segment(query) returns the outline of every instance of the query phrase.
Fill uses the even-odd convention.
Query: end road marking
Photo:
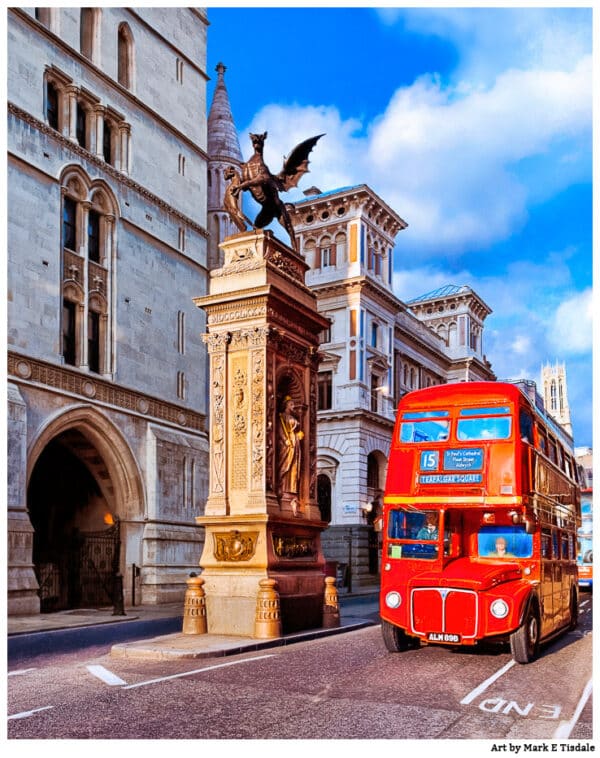
[[[8,720],[12,720],[26,718],[31,716],[38,712],[53,708],[55,706],[46,706],[38,708],[32,710],[23,712],[8,716]]]
[[[495,681],[514,665],[515,665],[515,661],[511,660],[504,666],[464,697],[460,702],[462,704],[469,704],[480,694],[484,691]]]
[[[125,685],[126,682],[101,665],[87,665],[86,667],[90,673],[100,679],[107,684],[111,686],[121,685]]]

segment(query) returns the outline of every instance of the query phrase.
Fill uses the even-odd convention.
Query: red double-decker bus
[[[473,382],[437,386],[409,393],[400,402],[390,452],[385,493],[380,604],[383,638],[389,651],[401,651],[417,644],[472,645],[481,641],[509,641],[514,659],[523,664],[536,658],[540,643],[578,624],[577,529],[580,522],[580,496],[574,457],[562,430],[513,383]]]

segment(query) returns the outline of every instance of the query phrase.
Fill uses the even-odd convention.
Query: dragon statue
[[[242,164],[241,182],[229,173],[228,177],[232,180],[227,190],[230,197],[237,198],[240,192],[248,190],[256,201],[261,205],[261,209],[253,223],[254,228],[263,228],[276,218],[287,231],[294,250],[298,252],[294,229],[288,212],[279,194],[297,186],[300,178],[308,171],[308,157],[312,149],[323,134],[307,139],[296,146],[284,161],[282,170],[276,175],[272,174],[263,159],[264,143],[267,137],[267,131],[262,134],[249,134],[254,152],[248,161]],[[235,221],[239,228],[240,215]]]

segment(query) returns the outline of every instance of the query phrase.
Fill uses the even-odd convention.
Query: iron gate
[[[113,525],[104,530],[92,532],[80,532],[75,530],[61,550],[40,557],[36,564],[36,572],[39,585],[40,607],[41,612],[48,612],[86,607],[96,608],[113,604],[118,587],[120,551],[120,525],[117,519]]]

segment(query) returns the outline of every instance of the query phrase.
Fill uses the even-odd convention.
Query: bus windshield
[[[533,536],[525,532],[525,527],[521,525],[514,526],[510,525],[498,526],[482,526],[478,532],[477,539],[478,553],[480,557],[501,558],[517,558],[531,557],[533,550]]]
[[[388,527],[388,538],[392,540],[403,541],[403,544],[391,542],[388,546],[388,558],[406,558],[432,560],[438,558],[439,516],[439,511],[409,511],[401,509],[394,509],[389,512]]]
[[[510,409],[506,407],[498,408],[471,408],[461,410],[457,426],[457,439],[462,441],[483,440],[501,440],[510,438],[512,425],[510,415],[500,415],[510,413]]]

